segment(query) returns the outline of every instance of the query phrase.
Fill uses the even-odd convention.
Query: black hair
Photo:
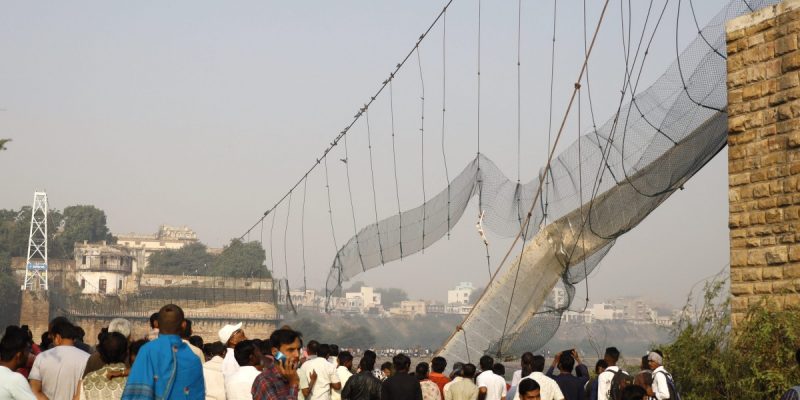
[[[130,354],[133,355],[137,355],[142,346],[143,346],[149,342],[147,339],[141,339],[135,341],[130,344]]]
[[[575,365],[575,359],[571,354],[567,353],[562,353],[559,359],[559,366],[558,366],[561,371],[566,371],[571,373]]]
[[[182,329],[181,325],[184,320],[184,313],[181,307],[174,304],[167,304],[161,308],[158,314],[158,323],[160,332],[164,334],[182,334]]]
[[[474,364],[469,363],[465,364],[461,370],[461,376],[465,378],[473,378],[475,374],[476,370],[476,366]]]
[[[392,361],[395,371],[408,371],[410,367],[410,358],[403,353],[399,353],[393,357]]]
[[[204,342],[201,336],[196,335],[192,335],[194,336],[189,337],[188,341],[197,348],[202,349],[204,345]]]
[[[192,321],[189,319],[184,319],[185,323],[185,327],[182,331],[180,336],[184,339],[189,339],[192,335]]]
[[[532,391],[540,389],[540,385],[535,380],[531,379],[524,379],[519,382],[518,388],[518,393],[520,398],[526,394]]]
[[[73,325],[75,332],[75,339],[79,341],[83,341],[85,336],[85,330],[81,327],[77,325]]]
[[[317,355],[318,356],[322,358],[326,358],[331,355],[330,354],[331,352],[330,345],[326,344],[320,344],[318,348]]]
[[[434,357],[431,361],[431,368],[434,372],[439,373],[443,373],[447,365],[447,362],[445,358],[438,356]]]
[[[267,355],[271,354],[271,348],[270,341],[268,340],[257,340],[256,343],[257,348],[258,348],[262,355]]]
[[[429,368],[428,363],[424,362],[420,362],[422,363],[417,364],[415,371],[415,375],[417,379],[421,381],[427,379],[428,377],[429,372]]]
[[[158,312],[156,312],[150,315],[149,322],[151,329],[155,329],[155,324],[158,319],[159,315]]]
[[[367,354],[369,351],[364,354],[359,363],[359,368],[363,371],[371,371],[374,369],[375,361],[375,357],[371,357]]]
[[[534,355],[530,352],[525,352],[521,357],[521,371],[522,377],[529,376],[533,371],[532,364]]]
[[[28,344],[31,345],[33,344],[33,335],[28,325],[21,325],[20,328],[26,335],[28,339]]]
[[[800,364],[800,348],[798,348],[795,353],[795,358],[797,363]]]
[[[43,332],[40,339],[40,347],[43,351],[48,349],[52,343],[52,338],[49,332]]]
[[[622,391],[622,400],[640,400],[644,398],[647,394],[646,390],[640,386],[632,385],[627,385]]]
[[[310,340],[306,346],[306,351],[307,349],[308,354],[317,355],[318,353],[319,346],[319,342],[315,340]]]
[[[504,377],[506,372],[505,367],[503,364],[499,363],[495,363],[492,368],[493,373],[500,376]]]
[[[107,364],[120,363],[124,362],[128,354],[128,339],[120,333],[116,332],[112,332],[105,336],[102,342],[98,346],[98,351],[103,362]]]
[[[393,370],[393,366],[392,363],[387,361],[388,362],[384,362],[381,366],[381,371],[385,370],[389,370],[391,371]]]
[[[65,318],[61,317],[64,319],[58,319],[53,322],[50,332],[54,338],[57,335],[63,339],[74,340],[77,338],[78,334],[77,330],[74,325]]]
[[[287,328],[283,328],[274,331],[270,336],[269,342],[272,348],[278,348],[282,345],[292,344],[296,340],[301,338],[301,333]]]
[[[615,347],[607,347],[605,351],[605,357],[607,357],[611,360],[616,363],[619,359],[620,355],[620,351]]]
[[[599,368],[603,368],[604,369],[608,368],[608,364],[604,359],[600,359],[596,362],[595,367],[595,372],[597,372]]]
[[[531,367],[534,372],[542,372],[544,371],[545,361],[545,357],[541,355],[535,355],[532,360]]]
[[[338,353],[337,359],[340,366],[344,366],[347,362],[349,362],[353,360],[353,358],[352,354],[348,351],[343,351]]]
[[[210,357],[208,358],[213,358],[214,356],[218,356],[223,357],[227,350],[224,344],[219,341],[214,342],[210,343],[204,345],[204,353]]]
[[[650,369],[649,366],[649,364],[648,355],[646,355],[641,358],[641,368],[642,370],[646,370]]]
[[[234,351],[234,356],[237,362],[241,366],[246,366],[250,365],[250,360],[256,349],[256,347],[253,340],[244,340],[236,344]]]
[[[340,349],[338,345],[336,344],[330,344],[330,356],[337,357],[340,353]]]
[[[480,358],[479,363],[481,370],[485,371],[490,370],[491,370],[494,364],[494,360],[491,356],[485,355]]]
[[[13,359],[16,354],[23,352],[27,347],[27,335],[21,328],[12,325],[7,327],[0,343],[0,360],[7,362]]]

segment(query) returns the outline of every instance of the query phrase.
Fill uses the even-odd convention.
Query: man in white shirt
[[[342,389],[344,387],[351,376],[353,375],[351,371],[352,369],[353,357],[349,351],[343,351],[338,353],[337,362],[338,366],[336,369],[336,374],[339,379]],[[341,400],[341,389],[337,390],[333,390],[331,394],[331,400]]]
[[[482,373],[478,375],[476,382],[479,389],[479,400],[505,400],[507,392],[505,380],[501,377],[493,372],[494,359],[488,355],[484,355],[479,361]]]
[[[671,376],[663,366],[663,358],[661,354],[657,352],[650,352],[648,355],[648,363],[651,370],[653,370],[653,379],[652,388],[654,396],[657,400],[663,400],[671,398],[667,379],[672,380]]]
[[[36,357],[29,376],[29,380],[32,390],[37,396],[43,395],[50,399],[72,399],[77,391],[79,382],[82,377],[88,359],[90,355],[74,346],[75,340],[78,334],[77,328],[62,316],[54,321],[49,332],[53,338],[54,348],[41,353]]]
[[[21,400],[35,400],[36,396],[33,393],[27,380],[20,374],[14,371],[26,364],[29,354],[27,336],[23,330],[15,326],[10,326],[6,329],[5,334],[0,342],[0,399]]]
[[[234,350],[235,357],[240,367],[238,371],[228,376],[225,380],[226,400],[252,400],[251,389],[256,378],[260,374],[261,358],[260,352],[253,340],[245,340],[238,343]]]
[[[310,400],[331,400],[331,390],[341,390],[341,384],[334,367],[330,364],[324,356],[317,357],[317,353],[319,345],[316,341],[310,341],[307,347],[309,358],[298,371],[300,375],[300,389],[305,399]]]
[[[564,397],[556,381],[548,377],[544,374],[545,360],[544,356],[540,355],[535,355],[532,360],[532,365],[531,365],[533,372],[527,377],[523,377],[522,380],[528,379],[532,379],[536,381],[540,388],[540,395],[542,400],[564,400]],[[519,390],[513,400],[519,400],[520,398]]]
[[[621,370],[616,364],[619,360],[620,354],[619,350],[615,347],[608,347],[605,352],[604,359],[608,365],[605,371],[598,376],[598,387],[597,400],[611,400],[610,392],[612,388],[612,382],[616,373],[620,372],[627,374],[626,372]]]
[[[206,393],[206,400],[226,400],[225,383],[224,377],[222,371],[223,358],[226,352],[226,348],[219,342],[215,342],[208,345],[210,354],[212,358],[203,364],[203,371]]]
[[[222,368],[223,374],[226,378],[239,370],[239,365],[234,356],[234,347],[240,342],[247,339],[243,330],[242,329],[242,322],[234,325],[226,325],[221,328],[218,333],[221,343],[223,343],[227,349],[223,362]]]

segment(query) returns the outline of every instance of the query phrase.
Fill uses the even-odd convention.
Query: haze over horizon
[[[105,210],[112,233],[154,233],[160,224],[188,226],[210,247],[219,247],[243,233],[294,184],[402,58],[439,11],[445,2],[376,2],[353,0],[345,2],[237,2],[111,3],[96,1],[42,4],[8,1],[0,18],[0,49],[9,61],[0,66],[0,138],[14,139],[0,155],[0,166],[5,172],[0,208],[17,208],[30,204],[34,190],[47,189],[52,208],[89,203]],[[637,228],[622,237],[588,280],[590,303],[619,296],[643,296],[655,302],[681,306],[693,284],[721,270],[729,262],[727,151],[721,153]],[[441,144],[443,41],[446,45],[447,125],[444,139],[451,179],[476,155],[476,4],[456,1],[447,15],[447,33],[435,27],[420,49],[426,101],[425,172],[427,199],[445,187]],[[482,20],[481,152],[491,158],[510,179],[516,179],[517,161],[516,2],[484,5]],[[478,213],[475,199],[450,237],[417,254],[354,277],[376,287],[401,287],[413,298],[444,299],[447,289],[464,280],[481,287],[487,282],[486,258],[474,224]],[[523,4],[521,44],[521,182],[534,179],[546,156],[553,5]],[[401,208],[405,210],[420,205],[420,74],[414,57],[393,83]],[[374,221],[368,169],[366,128],[359,123],[349,135],[349,159],[339,145],[329,159],[336,237],[339,247],[354,234],[342,157],[352,164],[357,230]],[[309,287],[323,287],[334,253],[323,174],[319,168],[309,178],[305,222],[305,251]],[[597,123],[604,122],[615,109],[622,80],[619,9],[608,14],[590,65]],[[582,2],[572,0],[558,7],[553,121],[560,121],[583,55]],[[294,193],[284,245],[285,206],[276,211],[271,247],[269,243],[271,217],[248,238],[263,241],[279,278],[287,269],[292,287],[302,287],[301,187]],[[384,92],[370,115],[380,219],[396,212],[388,103]],[[649,85],[675,58],[674,27],[657,37],[642,79]],[[716,0],[694,4],[701,27],[727,2]],[[493,270],[510,242],[489,234]],[[685,25],[680,32],[681,47],[696,35],[695,26]],[[569,144],[579,133],[573,120],[559,149]],[[647,5],[633,5],[634,21],[641,25]],[[582,309],[586,288],[580,283],[573,308]],[[588,26],[592,28],[600,9],[590,4]],[[582,131],[592,126],[584,103]]]

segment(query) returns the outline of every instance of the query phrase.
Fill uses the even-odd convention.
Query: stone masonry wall
[[[780,308],[800,308],[800,191],[800,51],[797,44],[800,31],[800,0],[787,0],[777,5],[731,20],[726,26],[727,36],[729,155],[729,221],[731,248],[730,261],[733,322],[734,326],[743,318],[748,307],[764,300]]]

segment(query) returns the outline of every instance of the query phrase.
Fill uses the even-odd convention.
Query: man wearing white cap
[[[226,345],[227,351],[223,360],[222,369],[223,374],[226,378],[236,372],[237,372],[240,367],[234,356],[234,347],[240,342],[247,339],[243,330],[242,329],[242,324],[241,322],[235,325],[224,325],[219,331],[219,337],[221,342]]]
[[[650,352],[648,355],[648,361],[650,369],[653,370],[653,379],[652,388],[654,397],[658,400],[670,399],[675,400],[671,394],[670,390],[670,386],[674,386],[674,384],[670,385],[672,378],[663,366],[663,358],[661,354],[657,352]]]

